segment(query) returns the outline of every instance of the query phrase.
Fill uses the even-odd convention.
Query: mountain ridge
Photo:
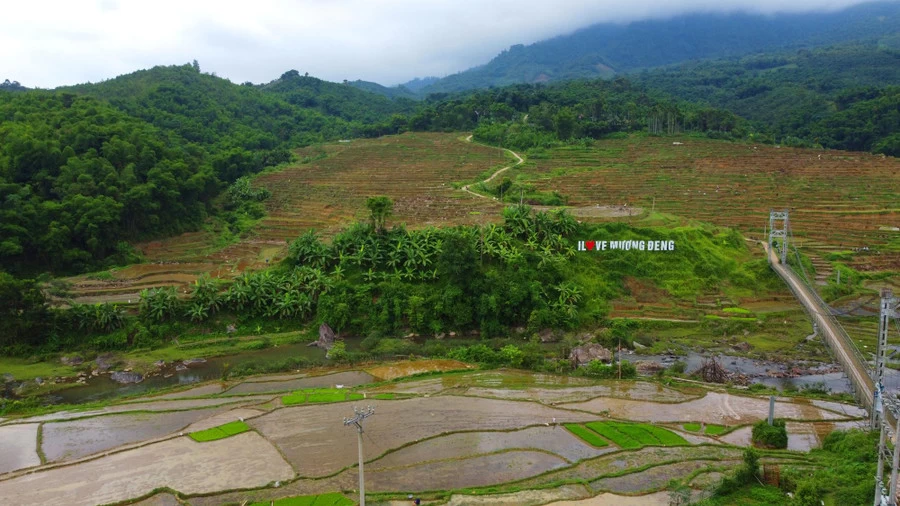
[[[487,63],[444,77],[421,88],[420,94],[451,92],[521,83],[530,83],[582,78],[610,77],[643,69],[703,59],[733,57],[788,48],[814,47],[852,41],[887,39],[893,41],[900,26],[900,2],[872,2],[829,13],[785,14],[776,16],[744,13],[720,14],[686,14],[662,20],[645,20],[625,24],[601,23],[529,45],[517,44],[503,51]]]

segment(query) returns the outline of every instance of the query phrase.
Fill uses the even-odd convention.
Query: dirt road
[[[518,154],[508,149],[500,148],[511,154],[518,160],[515,164],[503,167],[495,172],[489,177],[480,183],[487,183],[491,181],[500,174],[523,163],[524,159]],[[460,189],[481,198],[492,198],[497,201],[497,197],[489,197],[470,190],[470,185],[465,185]],[[465,138],[467,142],[472,142],[472,134]]]

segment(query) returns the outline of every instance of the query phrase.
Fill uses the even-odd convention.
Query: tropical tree
[[[141,317],[151,321],[160,322],[164,321],[175,316],[179,305],[179,301],[174,287],[164,287],[160,288],[145,289],[140,292],[139,310]]]
[[[374,229],[379,233],[384,233],[386,221],[389,218],[393,210],[393,202],[388,196],[376,196],[374,197],[369,197],[366,202],[366,206],[370,212],[370,218]]]

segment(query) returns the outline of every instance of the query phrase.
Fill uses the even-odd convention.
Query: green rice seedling
[[[578,424],[564,424],[565,428],[581,439],[593,446],[598,447],[603,447],[608,446],[608,442],[601,438],[597,433]]]

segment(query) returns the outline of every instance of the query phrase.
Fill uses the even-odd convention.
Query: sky
[[[27,0],[6,3],[0,11],[0,79],[19,81],[23,86],[44,88],[99,81],[158,65],[185,64],[197,59],[202,70],[238,82],[269,83],[290,69],[335,82],[360,79],[393,86],[416,77],[449,75],[486,62],[511,45],[532,43],[601,22],[627,22],[691,12],[747,12],[770,13],[836,10],[863,2],[857,0],[567,0],[156,0]]]

